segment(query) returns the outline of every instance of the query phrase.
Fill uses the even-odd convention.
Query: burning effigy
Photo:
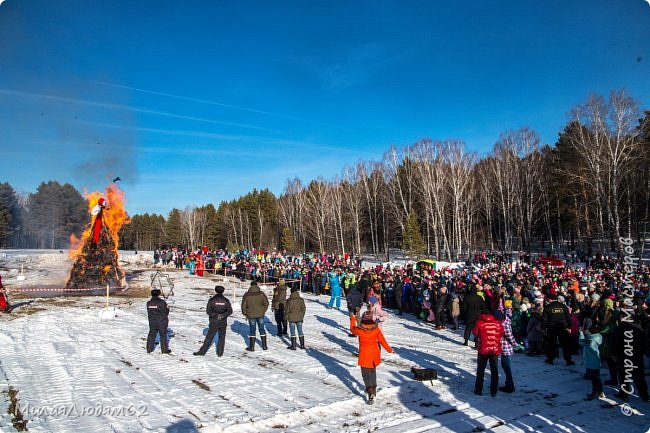
[[[105,194],[97,192],[83,193],[87,200],[91,221],[79,239],[73,233],[70,238],[71,242],[70,257],[74,262],[66,283],[66,289],[97,289],[109,286],[113,288],[126,288],[125,272],[119,266],[118,257],[119,231],[124,224],[128,224],[130,220],[124,208],[124,193],[113,183],[106,189]]]

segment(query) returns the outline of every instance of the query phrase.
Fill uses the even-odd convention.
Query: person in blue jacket
[[[580,332],[580,343],[584,348],[584,361],[586,369],[586,377],[592,381],[592,392],[587,395],[587,400],[591,400],[604,397],[603,388],[603,384],[600,375],[601,360],[599,347],[603,341],[602,335],[599,332],[598,325],[593,325],[591,319],[586,318],[583,328]]]
[[[331,272],[327,274],[330,285],[331,297],[327,308],[332,308],[335,301],[336,301],[336,308],[340,310],[341,303],[342,289],[340,285],[339,277],[337,273]]]

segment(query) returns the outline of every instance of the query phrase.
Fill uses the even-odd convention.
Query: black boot
[[[267,344],[267,337],[268,336],[264,335],[262,337],[261,335],[262,348],[263,350],[267,350],[268,349]]]
[[[291,343],[288,347],[287,345],[287,349],[294,350],[296,350],[296,337],[291,337]]]
[[[249,337],[249,346],[245,349],[248,351],[254,351],[255,343],[255,337],[253,336],[251,337]]]
[[[300,345],[299,347],[304,350],[305,349],[304,336],[301,336],[299,337]]]

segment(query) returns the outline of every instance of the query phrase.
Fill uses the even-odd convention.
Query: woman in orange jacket
[[[356,318],[353,312],[350,316],[350,333],[358,336],[359,342],[359,349],[358,364],[361,368],[362,375],[368,397],[368,404],[372,404],[376,393],[377,384],[376,381],[376,368],[381,362],[381,354],[379,345],[383,346],[388,353],[394,352],[387,342],[382,332],[374,320],[370,311],[365,311],[361,318],[361,323],[357,327]]]

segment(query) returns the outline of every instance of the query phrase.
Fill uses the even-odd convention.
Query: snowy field
[[[10,406],[19,408],[30,432],[453,432],[650,432],[650,404],[631,397],[632,415],[628,415],[612,400],[584,401],[590,387],[579,361],[572,367],[544,364],[541,358],[515,354],[513,364],[516,392],[489,397],[487,377],[482,398],[472,394],[477,352],[463,345],[460,331],[437,331],[409,315],[392,316],[383,329],[396,354],[386,355],[378,371],[378,396],[373,407],[365,403],[361,374],[356,362],[356,339],[347,336],[348,315],[343,311],[325,309],[328,298],[304,294],[308,311],[304,326],[307,350],[287,351],[288,340],[269,336],[269,351],[245,352],[248,326],[238,306],[247,285],[234,280],[223,283],[236,311],[229,321],[225,355],[218,359],[213,349],[204,358],[191,355],[200,347],[207,324],[205,305],[220,277],[192,277],[186,272],[169,271],[176,294],[169,299],[172,355],[146,354],[145,340],[148,329],[145,306],[153,269],[148,266],[152,255],[127,253],[120,255],[130,287],[127,293],[110,297],[117,316],[100,318],[106,297],[34,297],[36,293],[10,294],[12,303],[21,305],[10,315],[0,313],[0,432],[15,432],[22,426],[9,410]],[[0,251],[0,271],[7,289],[62,287],[70,264],[66,254],[55,251]],[[409,370],[413,366],[436,368],[440,378],[432,383],[414,381]],[[267,329],[272,335],[275,331],[270,310],[267,314]],[[611,397],[615,390],[606,387],[606,394]],[[24,280],[19,281],[21,264]]]

